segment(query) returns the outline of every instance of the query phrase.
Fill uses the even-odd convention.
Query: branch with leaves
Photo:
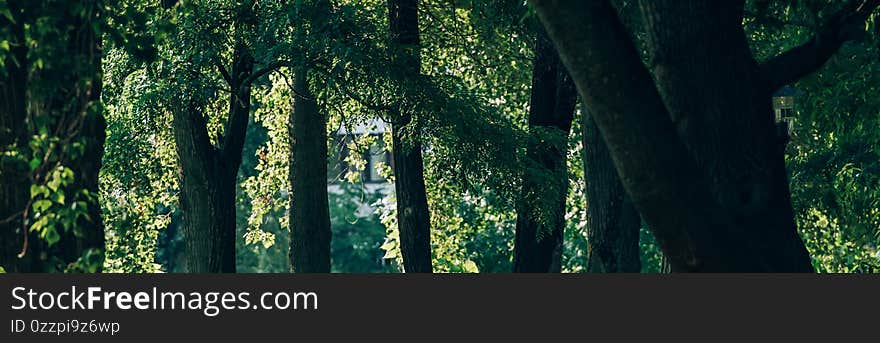
[[[769,90],[775,90],[814,72],[824,65],[840,48],[844,43],[858,38],[863,31],[865,22],[880,6],[880,0],[851,0],[840,10],[834,14],[826,24],[822,26],[810,40],[763,63],[761,69],[767,80]]]

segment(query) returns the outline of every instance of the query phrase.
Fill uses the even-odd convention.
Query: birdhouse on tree
[[[794,111],[796,99],[801,96],[802,93],[793,87],[789,86],[784,86],[772,95],[772,101],[775,118],[775,122],[777,126],[780,137],[785,144],[789,141],[792,126],[795,119],[795,111]]]

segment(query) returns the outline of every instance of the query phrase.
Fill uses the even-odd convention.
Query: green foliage
[[[72,170],[59,165],[47,175],[45,184],[32,184],[30,190],[32,215],[29,230],[38,233],[39,237],[45,240],[50,247],[58,242],[61,238],[60,228],[66,232],[79,229],[75,222],[82,217],[87,220],[91,220],[88,213],[88,201],[79,199],[88,199],[91,203],[95,202],[86,189],[76,189],[77,201],[66,201],[65,190],[74,183],[74,176]]]
[[[798,223],[818,270],[832,272],[880,272],[880,256],[877,252],[880,239],[880,155],[876,149],[880,141],[880,102],[877,98],[880,67],[878,47],[862,46],[845,46],[839,55],[817,74],[803,80],[797,86],[807,94],[802,100],[788,159],[791,172],[792,190]]]
[[[288,136],[291,94],[287,68],[281,68],[278,72],[271,74],[268,82],[256,87],[254,119],[265,136],[257,140],[251,131],[248,140],[254,142],[254,148],[243,164],[240,174],[251,174],[241,179],[240,216],[246,217],[242,224],[243,240],[238,258],[238,265],[243,271],[260,272],[286,272],[289,244],[288,199],[289,189],[288,178],[290,146]],[[330,111],[331,116],[328,135],[334,138],[328,141],[328,149],[331,153],[331,161],[338,161],[340,150],[348,150],[345,162],[352,168],[339,175],[327,175],[336,183],[330,186],[329,202],[333,239],[331,244],[332,272],[384,272],[396,270],[392,264],[382,259],[383,253],[379,248],[384,239],[384,228],[380,222],[379,214],[367,208],[385,197],[388,188],[366,185],[361,177],[365,167],[363,155],[371,145],[377,143],[375,136],[365,135],[349,136],[348,145],[340,146],[342,142],[335,138],[336,129],[345,126],[350,133],[356,123],[346,122],[340,112]]]
[[[246,245],[259,243],[267,247],[273,245],[276,235],[261,229],[268,218],[263,218],[269,214],[276,214],[275,220],[280,229],[287,230],[289,225],[287,216],[282,215],[288,210],[289,205],[287,200],[289,161],[288,119],[290,114],[291,92],[286,79],[288,70],[282,69],[269,77],[271,83],[259,86],[254,93],[257,105],[254,114],[254,121],[266,130],[267,142],[259,147],[252,157],[258,158],[254,169],[258,174],[247,178],[241,184],[242,189],[250,200],[250,214],[247,218],[247,229],[245,235]]]
[[[331,186],[330,201],[330,210],[333,240],[331,244],[332,266],[332,272],[359,273],[392,272],[397,270],[396,266],[390,261],[383,258],[385,254],[380,247],[383,243],[385,238],[385,228],[380,221],[379,213],[368,207],[386,196],[389,188],[378,187],[371,190],[369,185],[342,182],[337,187]]]
[[[4,1],[0,2],[1,21],[0,30],[0,75],[3,79],[5,89],[15,89],[16,95],[3,101],[23,100],[26,116],[23,125],[10,119],[10,133],[3,130],[2,134],[20,135],[21,140],[11,139],[12,144],[0,147],[0,156],[3,166],[0,177],[22,181],[30,192],[26,208],[12,210],[21,211],[25,228],[39,238],[39,242],[31,242],[40,256],[33,256],[33,260],[41,260],[46,271],[97,271],[103,258],[101,251],[84,249],[81,256],[65,250],[75,249],[71,246],[59,247],[61,242],[78,240],[93,233],[87,232],[99,218],[93,218],[100,197],[89,184],[88,171],[81,167],[87,162],[87,152],[97,144],[89,131],[92,124],[99,121],[104,105],[90,95],[100,89],[99,61],[95,58],[98,46],[96,42],[106,29],[102,18],[107,9],[102,1]],[[25,76],[8,77],[14,70],[21,70]],[[3,113],[13,119],[17,114]],[[5,84],[8,79],[17,84]]]
[[[815,270],[822,272],[880,272],[880,255],[877,251],[880,240],[880,157],[876,148],[880,142],[880,101],[876,96],[880,91],[880,37],[875,19],[870,19],[863,28],[865,35],[855,41],[845,44],[823,68],[793,85],[804,95],[796,99],[796,118],[786,157],[789,172],[794,211],[799,231],[812,257]],[[746,19],[746,26],[752,41],[752,48],[762,60],[805,42],[842,5],[843,1],[835,1],[829,6],[819,6],[815,3],[790,1],[776,2],[753,1],[749,7],[754,17]]]
[[[156,240],[160,231],[169,225],[177,204],[177,173],[176,156],[170,124],[170,114],[160,106],[164,94],[159,83],[149,71],[140,68],[143,64],[123,47],[107,50],[104,56],[104,100],[107,105],[104,113],[107,123],[107,135],[100,183],[103,200],[102,213],[107,227],[106,232],[107,256],[104,267],[110,272],[155,272],[162,269],[155,259]]]
[[[85,104],[91,114],[101,110],[107,121],[107,137],[100,181],[100,206],[108,231],[105,270],[117,272],[173,272],[180,253],[177,165],[170,112],[193,101],[202,107],[211,142],[217,145],[224,134],[229,92],[218,67],[230,59],[235,42],[245,41],[259,69],[275,64],[283,66],[253,81],[252,120],[237,181],[237,265],[243,272],[288,272],[289,155],[288,120],[291,108],[290,79],[294,70],[307,70],[315,98],[328,119],[328,145],[332,160],[345,150],[346,171],[331,166],[332,271],[337,272],[399,272],[400,258],[391,166],[381,166],[388,184],[369,184],[363,177],[367,165],[363,155],[380,142],[390,150],[389,131],[384,136],[349,134],[343,142],[335,134],[380,120],[391,121],[398,110],[413,115],[414,124],[396,129],[423,143],[426,186],[431,218],[434,267],[439,272],[510,272],[516,216],[515,208],[523,174],[550,181],[560,177],[528,161],[524,149],[533,141],[568,147],[568,180],[563,267],[566,273],[586,270],[586,202],[578,119],[570,136],[554,131],[527,130],[535,19],[522,1],[421,1],[421,77],[405,79],[393,62],[394,51],[387,45],[387,13],[385,1],[333,1],[328,11],[312,1],[185,1],[171,9],[161,9],[155,1],[107,1],[105,22],[97,29],[104,34],[102,103]],[[868,22],[866,39],[848,45],[822,70],[795,85],[803,91],[788,157],[794,211],[801,234],[820,272],[877,272],[880,237],[880,161],[876,148],[880,143],[879,48],[875,19]],[[40,177],[31,190],[32,229],[50,244],[97,203],[97,196],[74,188],[75,172],[59,161],[81,155],[85,143],[52,134],[58,122],[49,115],[33,120],[34,134],[27,149],[5,150],[3,155]],[[815,1],[775,1],[749,0],[744,22],[754,52],[762,61],[806,40],[842,1],[819,7]],[[28,43],[35,46],[31,67],[35,70],[61,70],[71,67],[58,48],[65,35],[52,30],[54,15],[48,12],[31,20]],[[648,229],[641,229],[642,271],[662,272],[665,261]],[[632,1],[616,1],[627,25],[638,25],[637,7]],[[15,63],[7,52],[15,45],[6,29],[0,33],[0,64]],[[538,221],[549,224],[558,214],[545,209],[536,214]],[[59,79],[45,76],[33,87],[44,91]],[[5,1],[0,0],[0,16],[13,17]],[[547,182],[547,193],[565,185]]]

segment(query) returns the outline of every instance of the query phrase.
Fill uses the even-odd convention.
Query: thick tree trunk
[[[639,244],[640,216],[626,195],[604,141],[586,106],[582,106],[581,116],[582,130],[584,174],[585,178],[588,217],[587,226],[587,271],[595,273],[613,273],[617,272],[638,273],[641,268]]]
[[[577,97],[573,83],[562,65],[552,44],[542,30],[537,39],[533,71],[529,119],[529,126],[534,138],[527,146],[527,160],[517,212],[517,216],[513,272],[561,272],[562,243],[565,224],[565,208],[568,189],[568,178],[566,162],[567,142]],[[552,135],[553,137],[539,137],[543,135]]]
[[[28,70],[23,18],[19,15],[20,1],[8,1],[8,5],[15,22],[11,22],[4,16],[0,16],[0,25],[9,33],[11,50],[1,57],[5,59],[4,70],[0,75],[0,239],[2,239],[2,255],[0,255],[0,265],[9,272],[20,272],[36,269],[29,265],[31,255],[27,255],[27,260],[16,258],[24,245],[24,235],[27,229],[23,224],[24,212],[30,198],[27,161],[9,156],[2,152],[27,149],[29,136],[25,130],[26,110],[26,97]]]
[[[772,271],[791,271],[808,272],[812,270],[809,256],[796,230],[791,205],[783,154],[773,121],[771,102],[772,89],[766,84],[752,55],[742,28],[742,2],[687,2],[672,0],[641,0],[640,4],[647,29],[654,76],[659,90],[680,136],[699,165],[711,178],[710,188],[714,197],[733,221],[734,225],[742,230],[739,234],[750,243]]]
[[[421,142],[417,137],[419,130],[408,126],[416,125],[410,113],[399,112],[392,115],[392,152],[397,208],[397,219],[400,238],[400,246],[405,272],[426,273],[432,272],[432,263],[430,237],[430,216],[425,188]],[[398,49],[401,53],[395,56],[397,64],[403,71],[406,78],[418,77],[420,66],[419,48],[420,44],[418,20],[418,0],[388,0],[391,43],[394,49]],[[405,129],[414,132],[412,136],[404,134]]]
[[[223,163],[218,149],[211,145],[205,127],[205,120],[197,104],[192,104],[187,111],[174,111],[174,125],[176,148],[180,165],[179,175],[180,191],[180,202],[183,220],[182,229],[185,241],[186,271],[192,273],[204,273],[235,272],[235,258],[234,243],[235,221],[234,191],[235,185],[235,170]]]
[[[331,236],[331,227],[328,203],[327,166],[327,119],[320,110],[310,90],[306,68],[296,70],[291,114],[289,119],[290,141],[290,182],[291,186],[290,205],[290,254],[291,271],[299,273],[329,273],[331,266],[330,248]]]
[[[229,119],[219,148],[211,144],[206,127],[206,120],[197,101],[191,100],[187,106],[175,109],[173,125],[177,152],[180,165],[180,202],[183,214],[183,232],[185,239],[186,271],[192,273],[232,273],[236,272],[235,259],[235,190],[250,108],[251,86],[245,82],[253,72],[253,61],[245,45],[239,43],[234,52],[230,85]]]
[[[708,178],[698,168],[677,134],[652,79],[612,6],[606,1],[585,2],[573,1],[536,1],[535,5],[539,15],[592,114],[608,147],[616,168],[627,193],[654,233],[674,268],[683,271],[755,270],[761,263],[740,252],[749,250],[745,244],[732,251],[723,249],[731,246],[722,243],[735,236],[733,228],[708,191]]]
[[[646,16],[653,49],[656,85],[611,5],[606,1],[585,2],[533,0],[539,14],[583,97],[592,110],[627,193],[659,241],[674,271],[811,271],[803,244],[794,232],[781,157],[771,151],[772,124],[768,92],[748,69],[753,64],[742,35],[738,14],[742,9],[742,2],[692,2],[660,1],[655,4],[662,7],[707,6],[699,14],[654,7]],[[729,16],[730,8],[738,8],[737,15]],[[672,13],[686,18],[672,19]],[[758,232],[753,225],[769,231]],[[753,119],[752,127],[745,123]]]

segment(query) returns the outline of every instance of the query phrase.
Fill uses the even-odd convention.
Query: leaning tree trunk
[[[235,257],[235,225],[236,221],[235,190],[249,116],[251,90],[248,81],[253,71],[253,60],[244,44],[239,42],[234,52],[231,77],[228,81],[231,89],[228,122],[219,148],[210,143],[205,118],[201,111],[201,105],[193,98],[184,106],[176,108],[173,112],[173,126],[177,152],[179,160],[180,202],[183,215],[183,232],[185,240],[186,271],[192,273],[232,273],[236,272]]]
[[[609,1],[553,1],[533,0],[538,13],[558,49],[582,96],[593,111],[595,121],[608,147],[624,188],[658,240],[674,271],[811,271],[809,257],[794,229],[781,155],[774,140],[769,91],[757,74],[759,68],[750,55],[741,26],[742,2],[692,2],[670,1],[642,2],[654,65],[654,78],[646,69],[634,45]]]
[[[397,208],[397,219],[400,241],[400,246],[405,272],[426,273],[432,272],[432,263],[430,237],[430,217],[424,181],[424,170],[421,144],[418,138],[418,130],[411,114],[398,109],[397,113],[392,113],[392,152]],[[394,56],[397,66],[401,68],[405,78],[417,78],[420,72],[420,41],[418,21],[418,0],[389,0],[389,20],[392,49],[400,50]],[[403,134],[408,130],[414,134],[410,135]]]
[[[558,54],[542,29],[536,43],[529,116],[529,127],[533,136],[527,147],[527,158],[520,198],[518,202],[513,272],[561,272],[562,245],[565,222],[565,209],[568,186],[568,178],[566,162],[567,142],[577,98],[573,83],[559,60]]]
[[[331,266],[330,254],[331,228],[328,200],[327,169],[327,118],[320,110],[310,90],[306,68],[299,68],[294,76],[292,110],[289,120],[290,140],[290,182],[291,186],[290,207],[290,249],[289,254],[292,272],[305,273],[329,273]]]
[[[638,273],[641,268],[639,244],[640,217],[627,196],[620,181],[607,148],[586,106],[582,106],[581,116],[583,149],[583,164],[586,187],[587,210],[588,214],[587,225],[587,271],[595,273],[610,273],[619,272]]]

